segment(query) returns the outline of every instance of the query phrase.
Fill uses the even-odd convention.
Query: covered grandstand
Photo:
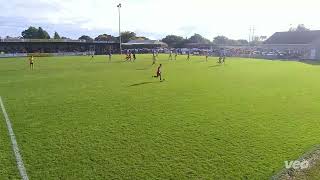
[[[127,43],[123,43],[122,45],[127,49],[133,49],[146,48],[150,49],[157,48],[165,48],[169,46],[165,43],[157,40],[132,40]]]
[[[111,49],[114,53],[119,52],[119,43],[111,41],[91,41],[81,40],[59,39],[0,39],[0,54],[27,53],[54,53],[77,52],[89,52],[87,51],[95,52],[95,54],[106,54]]]

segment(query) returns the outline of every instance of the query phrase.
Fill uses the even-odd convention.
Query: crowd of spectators
[[[256,58],[277,59],[288,59],[301,60],[305,58],[308,53],[310,53],[310,50],[295,50],[290,49],[284,50],[266,49],[250,47],[251,48],[223,48],[201,49],[196,49],[198,48],[188,49],[184,48],[178,49],[161,49],[159,50],[160,52],[169,53],[170,51],[175,52],[173,53],[178,52],[178,54],[186,54],[189,52],[194,55],[204,55],[208,54],[211,56],[219,56],[222,50],[225,52],[226,56],[233,57],[239,57]]]
[[[136,49],[127,49],[123,50],[124,54],[129,50],[138,54],[149,54],[154,52],[161,53],[168,53],[172,50],[172,53],[182,54],[186,54],[189,52],[194,55],[204,55],[208,54],[211,56],[218,56],[222,49],[225,51],[227,56],[232,57],[245,57],[256,58],[279,59],[294,59],[299,60],[304,58],[309,51],[305,50],[304,51],[298,50],[287,50],[279,51],[281,50],[267,49],[255,48],[249,47],[251,48],[224,48],[202,49],[194,48],[190,49],[186,48],[180,48],[174,49],[164,48],[150,49],[146,48]],[[57,47],[53,48],[51,47],[46,47],[30,49],[14,47],[0,47],[0,53],[3,54],[26,53],[31,53],[29,52],[38,53],[55,53],[78,52],[83,52],[94,51],[94,49],[83,46],[84,47],[74,46],[64,46],[66,47],[60,46],[62,47]],[[116,51],[111,52],[116,54]]]

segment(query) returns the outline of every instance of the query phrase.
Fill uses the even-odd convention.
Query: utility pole
[[[253,42],[255,39],[255,27],[253,26],[252,39]]]
[[[250,44],[251,40],[251,35],[252,29],[250,25],[249,30],[249,39],[248,41]]]

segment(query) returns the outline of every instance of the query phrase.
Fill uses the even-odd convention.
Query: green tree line
[[[201,35],[196,33],[190,37],[186,38],[176,35],[168,35],[161,40],[166,43],[171,47],[177,48],[184,47],[188,44],[200,44],[221,45],[248,45],[249,43],[248,41],[243,39],[237,40],[230,39],[224,36],[218,36],[210,40],[205,38]],[[36,28],[36,27],[31,26],[27,29],[21,33],[23,39],[51,39],[49,33],[41,27]],[[94,38],[87,35],[83,35],[78,38],[79,40],[94,41],[119,41],[119,37],[114,36],[107,34],[101,34]],[[137,36],[135,32],[125,31],[121,33],[121,38],[123,43],[127,43],[131,40],[149,40],[149,38],[141,36]],[[59,35],[58,32],[54,32],[52,38],[55,39],[70,39]],[[264,38],[256,37],[252,43],[259,43],[263,41]]]

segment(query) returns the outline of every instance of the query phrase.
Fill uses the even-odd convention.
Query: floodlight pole
[[[122,45],[121,30],[121,15],[120,10],[122,5],[121,4],[120,2],[117,6],[118,7],[119,21],[119,40],[120,46],[119,44],[120,49],[120,53],[122,56]]]

